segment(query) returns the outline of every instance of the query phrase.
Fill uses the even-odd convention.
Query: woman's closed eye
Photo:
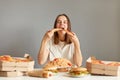
[[[67,24],[67,21],[57,21],[58,24],[63,24],[61,23],[66,24]]]

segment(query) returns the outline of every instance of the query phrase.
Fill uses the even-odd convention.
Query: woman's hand
[[[47,31],[45,35],[46,38],[51,39],[54,34],[54,32],[56,32],[63,29],[58,28],[54,28],[54,29]]]
[[[78,38],[74,32],[71,32],[66,30],[66,32],[73,43],[79,42]]]

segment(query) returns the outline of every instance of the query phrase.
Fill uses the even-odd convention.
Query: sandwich
[[[28,62],[32,60],[25,58],[21,58],[13,57],[9,55],[4,55],[0,56],[0,61],[4,61],[13,62]]]
[[[54,72],[64,72],[68,71],[69,67],[73,66],[72,65],[72,63],[68,60],[64,58],[55,58],[54,60],[47,63],[43,68],[45,70],[51,71]]]
[[[86,68],[80,67],[75,67],[71,68],[71,70],[69,71],[69,75],[74,76],[84,76],[88,74],[88,72]]]
[[[45,72],[46,71],[49,71],[53,73],[58,73],[57,67],[53,66],[48,66],[43,68]]]
[[[11,62],[15,60],[9,55],[2,55],[4,56],[0,56],[0,61],[7,61]]]
[[[29,70],[27,74],[28,76],[37,77],[48,78],[52,76],[52,72],[48,71],[40,70],[35,69],[37,70],[30,71]]]
[[[120,66],[120,62],[111,62],[106,65],[115,66]]]
[[[103,64],[105,63],[101,60],[96,59],[95,57],[91,57],[91,62],[94,64]]]

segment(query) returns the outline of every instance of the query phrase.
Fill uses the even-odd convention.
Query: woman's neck
[[[65,35],[59,35],[59,40],[61,41],[65,41]]]

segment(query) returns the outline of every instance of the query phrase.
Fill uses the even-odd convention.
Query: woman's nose
[[[65,25],[66,23],[65,22],[61,22],[61,25]]]

